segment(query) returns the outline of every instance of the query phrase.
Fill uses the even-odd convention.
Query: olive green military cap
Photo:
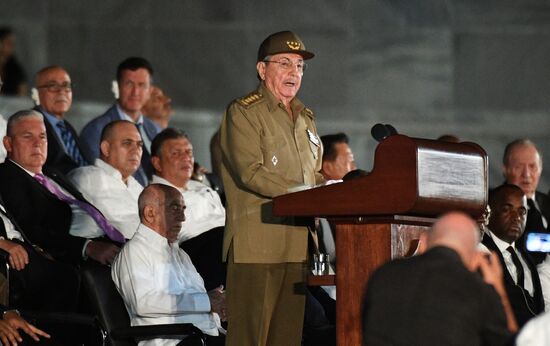
[[[294,33],[290,31],[281,31],[268,36],[261,44],[258,51],[258,61],[263,61],[267,56],[282,53],[292,53],[301,55],[305,61],[314,57],[313,53],[306,50],[305,46],[301,39]]]

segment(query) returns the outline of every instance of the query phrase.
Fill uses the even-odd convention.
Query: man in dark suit
[[[511,184],[504,184],[492,190],[489,197],[489,203],[491,210],[488,229],[483,238],[483,244],[490,250],[496,253],[504,269],[504,279],[506,291],[510,300],[518,324],[522,326],[531,318],[545,310],[540,281],[536,268],[525,251],[517,246],[517,241],[524,231],[527,209],[526,197],[521,188]]]
[[[80,280],[76,268],[66,263],[55,260],[43,252],[40,248],[34,247],[32,242],[21,231],[17,223],[4,206],[4,202],[0,198],[0,249],[6,251],[9,265],[9,301],[12,306],[19,309],[26,309],[42,311],[76,311],[78,299]],[[50,282],[57,282],[57,286],[49,285]]]
[[[542,159],[535,144],[530,139],[518,139],[508,144],[505,149],[503,157],[503,166],[502,170],[507,183],[516,185],[520,187],[527,197],[527,206],[528,210],[525,231],[516,243],[518,248],[525,250],[525,239],[529,233],[536,232],[549,233],[550,211],[550,197],[547,195],[537,190],[542,170]],[[546,253],[528,253],[536,264],[541,263],[546,257]]]
[[[517,328],[504,291],[499,265],[495,255],[488,259],[476,250],[479,234],[475,222],[463,213],[450,213],[439,219],[430,231],[422,235],[422,241],[427,243],[428,251],[422,255],[392,261],[379,268],[369,280],[364,307],[364,345],[506,345]]]
[[[117,81],[120,94],[116,104],[109,108],[106,113],[90,121],[82,130],[80,136],[85,154],[94,160],[99,157],[99,149],[101,132],[106,125],[115,120],[127,120],[136,124],[144,143],[142,159],[140,167],[133,176],[144,186],[146,186],[153,173],[153,168],[150,161],[150,148],[152,140],[160,130],[152,121],[142,115],[142,109],[150,97],[153,70],[151,65],[147,60],[137,57],[130,57],[120,63],[117,69]]]
[[[65,119],[65,115],[71,107],[72,101],[72,86],[70,77],[64,69],[58,66],[50,66],[41,70],[37,73],[35,83],[38,91],[39,103],[35,109],[44,115],[48,144],[48,154],[45,166],[54,168],[66,174],[72,169],[93,163],[83,153],[77,133],[70,123]]]
[[[71,230],[78,227],[108,227],[108,224],[100,222],[101,215],[96,215],[94,219],[88,211],[95,208],[86,202],[78,190],[60,173],[43,167],[47,156],[47,138],[42,114],[35,111],[19,111],[11,116],[8,121],[7,134],[3,141],[8,153],[8,159],[0,165],[0,194],[4,200],[6,209],[11,212],[21,231],[31,244],[39,247],[49,256],[57,260],[76,265],[84,258],[89,257],[103,264],[110,263],[119,250],[115,244],[98,241],[90,241],[70,234]]]

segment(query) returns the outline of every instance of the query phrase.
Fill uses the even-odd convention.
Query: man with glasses
[[[65,115],[70,109],[72,102],[72,85],[70,77],[65,69],[59,66],[48,66],[38,72],[35,79],[35,86],[38,91],[38,104],[34,109],[44,115],[48,144],[48,154],[45,166],[57,169],[65,174],[75,168],[90,164],[89,158],[84,155],[77,133],[71,124],[65,119]]]
[[[109,123],[116,120],[127,120],[133,122],[139,131],[143,141],[143,153],[140,167],[133,175],[141,185],[146,186],[153,173],[153,168],[150,162],[150,148],[152,140],[161,129],[149,119],[143,116],[142,111],[144,106],[150,98],[153,70],[152,66],[146,59],[139,57],[129,57],[120,63],[117,69],[117,80],[119,92],[119,97],[116,103],[102,115],[90,121],[82,130],[80,136],[84,146],[84,150],[91,159],[95,159],[99,157],[100,149],[100,136],[103,128]]]
[[[302,186],[312,186],[325,181],[321,174],[322,146],[316,128],[313,112],[296,98],[306,65],[304,61],[315,55],[308,51],[299,37],[290,31],[274,33],[266,38],[259,47],[256,68],[260,84],[257,90],[244,97],[235,100],[229,105],[221,124],[220,137],[222,152],[222,177],[226,191],[228,207],[223,253],[228,263],[227,286],[228,333],[226,345],[300,345],[305,301],[305,267],[308,243],[308,228],[304,225],[298,225],[290,218],[274,217],[269,206],[273,197],[288,193],[290,189]]]

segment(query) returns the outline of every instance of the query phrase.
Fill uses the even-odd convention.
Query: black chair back
[[[123,301],[114,284],[111,277],[110,267],[92,263],[86,263],[81,268],[82,281],[85,291],[89,298],[92,310],[98,319],[105,331],[106,345],[115,346],[135,346],[137,343],[126,340],[114,340],[110,332],[119,328],[124,328],[130,326],[130,319]]]

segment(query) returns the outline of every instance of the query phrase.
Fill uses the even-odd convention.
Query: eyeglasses
[[[37,86],[38,89],[44,89],[44,88],[53,93],[62,91],[69,92],[73,89],[74,85],[69,82],[65,82],[61,84],[55,83],[56,82],[51,82],[41,86]]]
[[[285,58],[282,58],[278,61],[268,60],[264,60],[265,63],[277,63],[284,70],[288,70],[294,68],[295,65],[297,69],[297,70],[302,73],[307,69],[307,64],[303,61],[293,62],[289,59]]]

